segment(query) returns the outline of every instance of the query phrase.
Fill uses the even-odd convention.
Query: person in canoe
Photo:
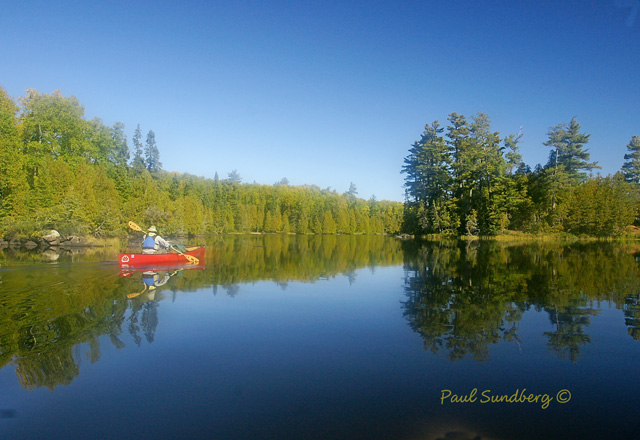
[[[157,230],[155,226],[150,226],[142,244],[142,254],[153,254],[157,253],[161,248],[166,250],[170,249],[172,245],[157,234]]]

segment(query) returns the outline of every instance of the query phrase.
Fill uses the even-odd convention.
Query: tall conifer
[[[622,172],[625,178],[629,182],[640,183],[640,137],[634,135],[627,146],[628,153],[624,155],[625,162],[622,167]]]
[[[147,135],[145,146],[145,163],[147,170],[153,173],[159,171],[163,165],[160,161],[160,154],[156,144],[155,134],[151,129]]]

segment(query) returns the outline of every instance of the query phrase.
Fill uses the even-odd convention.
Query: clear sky
[[[591,138],[587,147],[606,175],[618,171],[632,135],[640,135],[640,0],[562,1],[240,1],[22,1],[4,2],[0,12],[0,83],[14,99],[24,95],[28,87],[47,93],[60,89],[64,96],[75,95],[84,106],[86,118],[100,117],[107,126],[121,120],[126,126],[129,142],[136,126],[155,132],[164,170],[213,177],[216,170],[221,179],[236,168],[244,181],[271,184],[285,177],[294,185],[311,184],[345,193],[354,181],[362,198],[404,200],[402,165],[412,143],[419,138],[426,124],[438,119],[445,126],[448,113],[455,112],[470,116],[480,111],[490,115],[493,129],[505,136],[522,128],[525,138],[520,150],[530,167],[546,162],[549,150],[543,146],[549,128],[575,117]]]

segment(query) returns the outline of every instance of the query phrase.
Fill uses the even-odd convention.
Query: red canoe
[[[133,253],[119,254],[118,259],[119,265],[123,267],[146,266],[167,265],[190,264],[190,263],[184,255],[173,252],[168,253],[150,254]],[[187,251],[183,253],[195,257],[199,260],[199,265],[204,265],[205,246],[194,246],[192,247],[186,247]]]

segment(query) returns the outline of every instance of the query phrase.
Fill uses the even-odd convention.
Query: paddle
[[[186,258],[188,262],[196,265],[199,264],[199,259],[193,256],[185,254],[173,246],[170,248]],[[144,233],[145,231],[141,229],[138,225],[131,221],[130,220],[128,224],[131,229],[132,229],[139,232],[143,232]]]
[[[142,291],[141,292],[133,293],[127,295],[127,298],[131,299],[136,297],[140,295],[147,289],[147,286],[146,283]]]

